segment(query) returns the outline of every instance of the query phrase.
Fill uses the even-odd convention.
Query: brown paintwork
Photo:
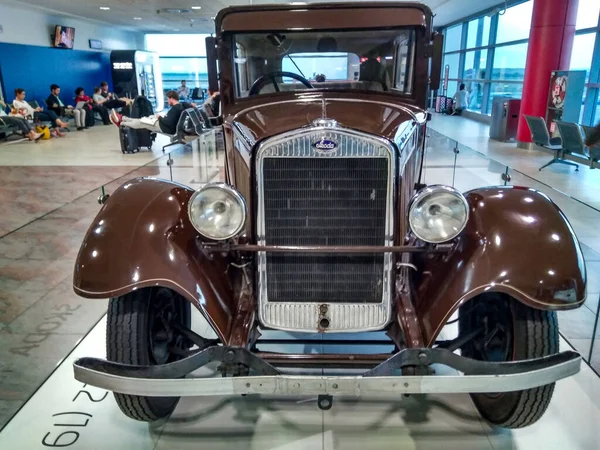
[[[414,27],[416,31],[416,54],[413,77],[413,92],[411,96],[396,94],[393,89],[386,93],[398,102],[415,105],[421,108],[426,108],[429,74],[429,61],[433,50],[432,13],[429,7],[420,3],[396,2],[373,2],[357,3],[348,3],[312,4],[299,6],[293,5],[265,5],[230,7],[223,10],[216,17],[217,40],[218,46],[220,91],[224,116],[230,115],[233,109],[254,100],[265,103],[267,99],[234,99],[233,59],[232,44],[227,33],[234,32],[247,31],[339,29],[369,29],[391,27]],[[290,94],[281,94],[262,95],[257,97],[285,98]],[[366,95],[376,99],[380,94],[371,91]],[[341,94],[348,98],[348,91]],[[357,96],[353,91],[351,97]]]
[[[202,252],[197,241],[197,232],[188,220],[187,205],[193,190],[168,181],[142,178],[129,181],[113,193],[94,220],[84,239],[76,261],[73,285],[77,295],[89,298],[117,297],[138,288],[158,285],[171,288],[189,300],[208,320],[222,339],[228,336],[233,310],[232,292],[226,277],[227,261],[222,255],[214,255],[210,261]]]
[[[218,33],[263,31],[267,29],[276,30],[298,30],[307,29],[307,24],[311,24],[309,29],[324,29],[331,30],[363,28],[369,29],[411,26],[427,28],[428,23],[427,16],[432,14],[429,8],[422,4],[414,4],[409,8],[405,2],[398,7],[392,3],[366,4],[355,3],[345,4],[341,3],[324,6],[320,5],[303,6],[285,5],[266,5],[248,8],[244,6],[227,8],[220,12],[216,20]],[[338,19],[343,15],[343,20]]]
[[[249,231],[238,244],[254,246],[252,225],[255,221],[253,162],[255,149],[264,140],[275,135],[307,126],[315,119],[322,117],[325,105],[326,116],[336,120],[343,126],[396,142],[402,149],[398,163],[400,175],[395,201],[397,222],[395,236],[396,246],[416,245],[415,241],[405,242],[407,234],[406,212],[421,170],[425,137],[425,108],[429,58],[424,54],[431,37],[431,14],[428,8],[405,3],[351,4],[290,6],[286,5],[230,8],[219,14],[217,40],[226,148],[226,178],[245,196],[249,210]],[[579,244],[565,217],[549,199],[531,189],[487,188],[468,193],[471,215],[467,228],[450,248],[438,253],[412,249],[396,255],[396,262],[417,264],[418,272],[403,268],[396,275],[395,320],[387,330],[397,345],[402,335],[408,346],[432,345],[441,328],[459,305],[484,292],[505,292],[526,304],[539,309],[571,309],[580,306],[585,296],[585,269]],[[187,217],[187,203],[192,193],[189,188],[163,181],[137,179],[118,189],[104,206],[86,236],[76,263],[74,286],[79,295],[92,298],[119,296],[138,288],[159,285],[169,287],[182,294],[204,314],[224,343],[243,346],[252,340],[257,302],[251,281],[244,293],[229,264],[241,248],[230,248],[229,256],[202,249],[197,236]],[[262,95],[245,99],[234,99],[231,43],[222,30],[286,28],[301,22],[304,29],[336,22],[341,27],[367,28],[375,16],[379,27],[393,19],[394,26],[417,25],[417,52],[413,96],[392,92],[324,91],[320,90]],[[287,355],[259,353],[266,361],[276,364],[369,365],[386,360],[390,355]],[[556,296],[562,292],[572,292],[572,298]],[[236,289],[231,289],[229,275],[235,282]],[[360,11],[360,23],[356,22],[356,11]],[[371,16],[369,7],[378,10]],[[255,247],[241,247],[256,252]]]
[[[586,275],[583,256],[576,237],[566,218],[554,203],[544,195],[532,189],[507,187],[474,189],[467,194],[470,210],[470,217],[466,228],[457,241],[453,252],[430,259],[416,256],[414,261],[420,269],[415,281],[416,291],[416,309],[422,323],[426,343],[431,345],[442,327],[457,308],[472,297],[487,292],[503,292],[536,309],[565,310],[579,307],[585,299]],[[568,298],[562,298],[560,292],[573,294]]]
[[[327,117],[336,119],[341,126],[357,130],[394,141],[399,131],[409,134],[415,122],[424,123],[427,119],[422,110],[416,107],[399,103],[397,95],[383,93],[376,95],[353,93],[350,97],[347,93],[310,91],[301,94],[291,95],[281,95],[274,98],[270,96],[258,96],[250,101],[229,109],[225,119],[227,125],[235,127],[251,149],[257,142],[269,137],[310,125],[315,120],[323,117],[323,102],[325,102],[325,112]],[[356,113],[356,108],[360,108],[360,114]]]

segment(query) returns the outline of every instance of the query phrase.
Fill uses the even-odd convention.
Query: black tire
[[[556,312],[537,310],[524,305],[508,296],[500,294],[488,294],[476,298],[462,306],[459,311],[459,332],[462,336],[484,325],[485,331],[461,349],[462,355],[473,359],[493,361],[516,361],[541,357],[559,353],[559,338]],[[555,384],[553,383],[541,387],[518,391],[494,394],[471,394],[474,403],[482,417],[493,425],[512,429],[526,427],[538,421],[543,415],[551,401]],[[507,345],[504,352],[500,343],[503,335]],[[482,348],[486,336],[489,341],[488,346]],[[505,331],[498,331],[497,324],[501,324]],[[493,339],[488,338],[493,334]]]
[[[181,296],[166,288],[145,288],[110,300],[107,315],[107,359],[114,362],[138,365],[154,365],[163,364],[181,359],[181,356],[170,353],[167,348],[172,345],[182,349],[186,347],[185,340],[173,333],[169,334],[162,331],[162,321],[156,320],[160,311],[169,315],[163,317],[189,327],[190,317],[190,304]],[[180,397],[145,397],[114,393],[115,400],[123,413],[130,418],[141,421],[151,422],[170,416],[177,404]]]

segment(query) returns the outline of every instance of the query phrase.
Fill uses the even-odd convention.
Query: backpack
[[[152,103],[144,96],[138,96],[135,100],[131,108],[131,112],[130,117],[133,118],[140,118],[150,116],[154,114]]]
[[[43,140],[47,140],[51,139],[51,134],[50,130],[47,126],[43,125],[45,126],[37,126],[35,130],[37,134],[42,134],[42,138]]]

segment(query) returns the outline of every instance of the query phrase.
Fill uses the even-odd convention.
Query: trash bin
[[[493,101],[489,138],[504,142],[516,139],[519,119],[521,100],[508,97],[495,97]]]

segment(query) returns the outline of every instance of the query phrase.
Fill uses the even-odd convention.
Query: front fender
[[[114,192],[102,208],[85,236],[76,260],[73,283],[75,292],[82,297],[93,298],[117,297],[139,288],[151,286],[164,286],[174,290],[189,300],[205,317],[222,340],[227,334],[232,320],[233,296],[226,275],[227,264],[223,256],[215,255],[210,261],[198,247],[197,238],[198,234],[189,221],[187,210],[188,202],[194,191],[184,186],[163,180],[147,178],[138,178],[128,182]]]
[[[561,310],[576,308],[584,302],[586,293],[586,269],[579,243],[571,226],[562,212],[547,196],[533,189],[518,187],[495,187],[472,190],[465,195],[471,208],[468,224],[449,254],[427,258],[417,259],[419,274],[415,279],[417,314],[421,321],[425,342],[431,345],[448,319],[460,305],[477,295],[486,292],[500,292],[508,294],[523,303],[536,309]]]

